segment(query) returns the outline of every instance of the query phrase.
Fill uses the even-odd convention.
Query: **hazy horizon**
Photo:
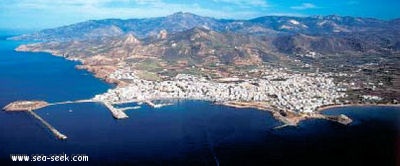
[[[379,6],[375,1],[369,0],[343,0],[337,1],[321,0],[323,1],[311,0],[306,1],[300,0],[285,2],[281,2],[277,0],[229,0],[209,0],[199,1],[197,0],[189,2],[180,0],[77,0],[63,1],[41,0],[37,1],[33,0],[5,0],[0,2],[0,29],[44,29],[62,26],[89,20],[95,20],[113,18],[121,19],[159,17],[166,16],[178,12],[189,12],[198,15],[216,18],[233,19],[249,19],[264,16],[295,16],[334,15],[375,18],[385,20],[390,20],[400,17],[400,13],[396,9],[400,5],[400,1],[384,0],[379,2]]]

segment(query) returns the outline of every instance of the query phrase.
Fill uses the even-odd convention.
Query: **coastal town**
[[[344,85],[338,85],[330,78],[331,74],[327,73],[291,73],[286,69],[271,69],[261,71],[262,77],[258,78],[246,79],[238,77],[234,77],[213,79],[186,74],[179,74],[169,80],[159,81],[155,81],[145,80],[138,77],[135,70],[128,67],[124,67],[115,71],[108,75],[109,79],[124,81],[126,84],[118,86],[114,89],[110,89],[105,93],[96,95],[95,98],[72,101],[67,101],[52,103],[48,103],[45,101],[16,101],[9,104],[2,109],[6,111],[27,111],[40,121],[59,139],[67,139],[67,136],[61,133],[33,111],[52,105],[91,102],[95,102],[102,103],[112,114],[115,119],[124,119],[128,118],[124,111],[131,109],[138,109],[134,107],[118,108],[114,106],[116,104],[138,102],[144,102],[155,109],[164,106],[164,104],[155,103],[154,100],[202,100],[233,107],[242,108],[255,108],[260,110],[269,111],[275,118],[284,124],[275,128],[290,126],[295,126],[301,121],[310,118],[324,119],[334,121],[346,125],[353,121],[345,115],[333,116],[321,114],[318,110],[323,106],[344,104],[338,99],[346,97]],[[371,96],[367,96],[374,99],[377,97]]]
[[[309,118],[316,118],[332,120],[343,124],[347,124],[351,123],[351,119],[343,115],[336,117],[330,117],[320,114],[317,110],[323,106],[344,104],[339,99],[345,97],[343,85],[336,85],[331,77],[330,79],[328,74],[319,74],[289,73],[283,69],[279,69],[264,71],[262,78],[242,79],[237,77],[217,79],[213,80],[186,74],[179,74],[170,80],[164,81],[150,81],[141,79],[135,75],[135,71],[128,68],[116,70],[108,76],[113,79],[128,81],[128,85],[118,87],[109,90],[103,94],[97,95],[91,100],[106,103],[110,103],[114,104],[136,102],[150,102],[156,100],[175,100],[179,99],[202,100],[213,102],[219,104],[241,108],[254,108],[271,112],[273,116],[282,122],[286,125],[296,125],[302,120]],[[150,104],[153,106],[159,107],[159,105]]]
[[[133,70],[127,69],[120,69],[111,74],[110,77],[115,79],[128,81],[129,85],[112,89],[105,93],[95,96],[94,100],[104,101],[114,103],[167,99],[186,99],[203,100],[222,103],[231,101],[250,102],[262,102],[277,109],[287,111],[307,113],[312,113],[318,108],[325,105],[340,104],[339,98],[345,97],[346,93],[340,92],[341,88],[333,82],[333,79],[321,74],[289,74],[283,70],[273,70],[265,71],[263,78],[243,79],[235,77],[212,80],[202,77],[198,77],[186,74],[178,74],[173,79],[166,81],[149,81],[138,78]]]
[[[340,99],[346,97],[345,89],[346,85],[342,84],[339,85],[332,80],[330,73],[291,73],[286,69],[270,69],[262,71],[263,76],[259,78],[245,79],[236,77],[213,79],[186,74],[179,74],[169,80],[161,81],[151,81],[142,79],[136,76],[136,71],[129,68],[121,68],[108,75],[108,79],[123,80],[126,84],[109,90],[105,93],[97,95],[91,99],[53,103],[47,103],[44,101],[18,101],[11,103],[3,109],[7,111],[18,110],[26,110],[30,112],[37,109],[50,105],[89,102],[94,102],[103,103],[116,119],[124,119],[129,117],[123,112],[132,108],[115,108],[115,104],[138,102],[144,102],[155,109],[165,105],[153,101],[156,100],[202,100],[233,107],[242,108],[254,108],[271,112],[276,119],[282,122],[284,126],[295,126],[301,121],[310,118],[314,118],[325,119],[335,121],[346,125],[351,123],[351,119],[344,115],[336,116],[329,116],[321,114],[318,110],[322,107],[332,105],[338,105],[343,104]],[[40,107],[31,108],[32,104],[40,105]],[[25,107],[26,103],[31,104]]]

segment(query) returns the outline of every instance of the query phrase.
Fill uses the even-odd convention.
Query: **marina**
[[[121,119],[125,119],[129,117],[124,111],[132,109],[138,109],[142,107],[138,106],[132,107],[118,108],[114,107],[110,102],[105,101],[101,101],[89,99],[85,99],[83,100],[69,101],[49,103],[44,101],[27,101],[25,100],[21,101],[17,101],[10,103],[3,108],[4,111],[12,112],[13,111],[26,111],[32,115],[42,123],[59,139],[67,139],[67,136],[61,133],[51,125],[33,111],[49,106],[69,104],[86,103],[90,103],[94,102],[101,103],[109,110],[114,118],[119,120]],[[304,113],[300,114],[295,112],[285,111],[279,111],[270,107],[265,106],[258,103],[250,104],[248,103],[232,102],[229,103],[222,103],[223,105],[232,107],[241,108],[254,108],[270,112],[276,119],[284,123],[284,124],[280,126],[274,127],[274,129],[278,129],[283,128],[289,126],[295,126],[301,121],[307,119],[323,119],[332,121],[337,122],[344,125],[349,125],[353,120],[343,114],[337,115],[325,115],[317,113]],[[144,102],[153,108],[160,108],[169,104],[156,104],[152,101],[149,100]]]

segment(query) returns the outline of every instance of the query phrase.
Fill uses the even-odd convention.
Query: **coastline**
[[[283,123],[283,125],[274,128],[277,129],[289,126],[296,126],[304,120],[311,119],[321,119],[333,121],[345,125],[352,123],[352,119],[347,116],[343,114],[337,115],[327,115],[323,114],[323,111],[336,108],[358,106],[358,107],[369,106],[378,106],[400,107],[400,104],[359,104],[331,105],[327,105],[319,107],[315,112],[309,113],[301,113],[290,111],[284,110],[280,110],[262,102],[247,102],[233,101],[219,102],[204,100],[185,98],[181,99],[177,98],[169,99],[171,98],[156,98],[148,100],[134,100],[111,103],[113,104],[136,103],[145,103],[150,106],[154,108],[158,108],[169,105],[171,104],[157,104],[153,102],[156,100],[196,100],[209,102],[215,105],[219,105],[236,108],[242,109],[247,108],[256,109],[256,110],[269,112],[275,119]]]
[[[258,110],[270,112],[273,117],[284,124],[284,125],[277,127],[279,128],[287,126],[297,126],[299,122],[311,118],[324,118],[322,114],[315,114],[311,115],[301,114],[294,112],[286,110],[279,110],[270,106],[268,106],[264,103],[260,102],[251,102],[229,101],[224,101],[219,103],[213,102],[213,104],[218,104],[230,107],[239,108],[253,108]],[[101,75],[99,75],[98,70],[94,70],[89,66],[85,65],[85,60],[78,58],[70,58],[51,50],[37,50],[27,49],[25,45],[20,45],[15,49],[16,51],[33,52],[43,52],[48,53],[54,56],[62,57],[68,60],[73,61],[78,61],[83,65],[77,65],[76,68],[78,69],[82,69],[86,70],[94,75],[95,77],[105,81],[106,83],[115,84],[118,88],[125,84],[121,84],[119,80],[111,79]],[[169,98],[151,98],[153,99],[141,100],[132,100],[128,101],[112,102],[112,104],[117,104],[133,102],[143,102],[154,108],[159,108],[160,106],[153,103],[152,101],[157,100],[166,100]],[[191,98],[184,98],[185,100]],[[207,99],[203,101],[208,101]]]
[[[225,101],[220,101],[213,103],[237,108],[252,108],[264,111],[270,112],[274,118],[281,122],[286,126],[296,126],[300,122],[307,119],[325,119],[335,121],[341,123],[345,125],[351,123],[351,119],[344,115],[338,116],[323,115],[321,112],[327,109],[346,106],[364,106],[369,105],[376,106],[381,104],[352,104],[338,105],[334,104],[328,105],[324,105],[320,106],[315,109],[311,110],[313,112],[295,112],[291,110],[273,107],[273,106],[262,101]],[[15,49],[16,51],[33,52],[43,52],[48,53],[54,56],[64,57],[66,59],[72,61],[78,61],[83,65],[77,65],[76,68],[86,70],[94,75],[95,77],[105,81],[105,82],[116,85],[116,88],[125,86],[125,82],[115,78],[111,78],[106,74],[112,71],[103,69],[103,68],[108,66],[102,66],[96,67],[89,64],[85,64],[85,60],[80,58],[74,58],[68,57],[51,50],[44,50],[30,49],[25,46],[27,45],[21,45]],[[163,106],[163,104],[155,104],[151,101],[158,100],[169,100],[169,97],[161,98],[157,97],[155,98],[151,98],[126,101],[122,100],[123,101],[114,102],[103,99],[98,101],[105,102],[113,104],[135,102],[143,102],[154,108],[158,108]],[[213,100],[208,100],[204,98],[194,98],[194,100],[200,100],[209,101],[213,102]],[[190,98],[177,98],[179,99],[188,100],[193,99],[189,97]],[[387,106],[387,104],[383,104],[383,105]],[[392,104],[397,106],[397,104]]]
[[[267,111],[271,113],[273,117],[284,124],[280,126],[275,127],[275,129],[284,128],[282,127],[291,126],[297,126],[301,121],[309,119],[323,119],[332,121],[337,122],[341,124],[346,125],[350,124],[353,120],[347,116],[343,114],[337,115],[338,116],[332,115],[325,115],[320,113],[320,111],[316,111],[312,113],[299,113],[290,111],[280,110],[274,108],[270,106],[266,106],[261,103],[254,103],[232,102],[226,102],[224,103],[220,103],[223,105],[236,108],[252,108],[263,111]]]
[[[107,83],[117,87],[121,87],[126,85],[126,83],[122,81],[115,79],[109,78],[105,76],[102,75],[100,69],[96,69],[85,63],[85,60],[84,60],[80,58],[76,58],[68,57],[56,51],[52,50],[42,50],[38,49],[38,50],[26,48],[28,47],[26,46],[30,44],[21,44],[23,45],[19,45],[17,48],[13,49],[18,52],[24,52],[43,53],[47,53],[53,56],[60,57],[61,57],[69,61],[78,62],[81,64],[74,65],[75,69],[81,70],[85,70],[93,75],[94,77],[99,79]],[[34,44],[41,44],[39,43],[31,43]]]
[[[355,103],[353,104],[345,104],[329,105],[322,106],[318,108],[317,108],[316,112],[323,112],[330,109],[346,107],[357,107],[374,106],[383,106],[396,107],[400,107],[400,104],[369,104]]]

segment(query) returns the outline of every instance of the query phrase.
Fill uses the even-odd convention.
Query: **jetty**
[[[68,137],[60,132],[54,127],[33,111],[49,106],[60,105],[66,104],[85,103],[95,102],[104,104],[112,114],[115,119],[124,119],[128,118],[124,111],[128,109],[139,109],[137,108],[130,107],[126,108],[123,108],[119,109],[114,107],[111,103],[107,102],[94,100],[90,99],[86,99],[84,100],[68,101],[49,103],[45,101],[37,100],[27,101],[29,100],[23,100],[17,101],[10,103],[3,108],[4,111],[11,112],[27,112],[31,115],[37,119],[54,134],[57,139],[66,140]]]
[[[126,113],[121,110],[123,109],[118,109],[113,106],[112,105],[112,104],[107,102],[103,102],[104,105],[109,109],[112,114],[114,118],[119,119],[125,119],[129,117],[125,114]]]
[[[101,103],[108,108],[108,109],[112,114],[115,119],[125,119],[129,117],[125,114],[124,109],[119,109],[114,107],[111,103],[103,101],[94,100],[90,99],[83,99],[85,100],[68,101],[59,102],[51,103],[48,104],[49,106],[54,105],[70,104],[83,103],[93,103],[93,102],[97,103]]]
[[[3,110],[6,111],[12,112],[21,111],[27,112],[35,118],[37,119],[54,134],[57,139],[59,139],[64,140],[68,137],[60,132],[46,121],[33,111],[38,109],[43,108],[50,105],[50,104],[44,101],[38,101],[40,100],[34,101],[27,101],[23,100],[25,101],[16,101],[9,104],[4,107]]]
[[[30,110],[26,112],[28,112],[29,113],[45,125],[56,137],[57,138],[63,140],[67,139],[67,136],[63,134],[56,129],[46,121],[34,112]]]
[[[54,105],[58,105],[69,104],[84,103],[88,103],[97,102],[99,101],[95,101],[90,99],[85,99],[83,100],[67,101],[60,102],[50,103],[48,104],[49,106]]]
[[[2,109],[5,111],[32,111],[49,106],[60,105],[66,104],[87,103],[97,102],[98,103],[103,103],[108,109],[112,114],[114,118],[119,119],[125,119],[129,117],[123,111],[127,109],[119,109],[114,107],[111,103],[104,101],[100,101],[89,99],[84,99],[86,100],[67,101],[59,102],[49,103],[45,101],[38,101],[40,100],[34,101],[28,101],[24,100],[18,101],[13,102],[7,105]],[[156,107],[159,105],[157,105],[152,104]]]
[[[154,108],[160,108],[165,106],[172,105],[171,103],[161,104],[162,103],[156,104],[152,101],[151,100],[147,100],[146,102],[145,100],[145,103]]]
[[[142,107],[140,106],[132,106],[134,107],[130,107],[120,108],[119,110],[123,111],[130,110],[134,110],[139,109]]]

